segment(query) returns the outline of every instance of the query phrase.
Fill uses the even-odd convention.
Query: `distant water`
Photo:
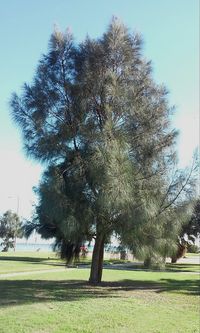
[[[32,251],[51,252],[53,251],[53,244],[47,244],[31,243],[17,243],[16,246],[16,251],[21,251],[25,252]],[[0,245],[0,250],[1,252],[2,248]],[[12,249],[8,250],[11,251],[15,251]]]
[[[17,241],[16,247],[16,251],[26,252],[31,251],[52,252],[53,252],[53,245],[55,244],[34,243],[18,243]],[[106,245],[105,250],[107,252],[117,252],[119,251],[117,247],[115,246]],[[92,245],[88,246],[86,245],[87,248],[89,252],[93,251],[93,247]],[[2,247],[0,245],[0,252],[2,251]],[[12,247],[9,251],[14,251]]]

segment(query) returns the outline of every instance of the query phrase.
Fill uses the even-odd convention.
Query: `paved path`
[[[195,256],[191,257],[193,256],[190,257],[186,255],[186,256],[185,258],[181,258],[177,261],[177,265],[178,263],[185,264],[183,263],[188,264],[199,264],[200,266],[200,256]]]

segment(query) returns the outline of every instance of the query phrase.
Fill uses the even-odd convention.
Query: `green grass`
[[[117,266],[108,264],[104,270],[102,284],[96,287],[88,285],[89,269],[82,266],[78,269],[68,268],[64,271],[50,272],[35,274],[34,271],[28,275],[19,275],[7,277],[0,276],[0,333],[8,333],[116,333],[199,333],[199,305],[198,290],[199,278],[196,265],[173,265],[173,269],[169,266],[167,271],[163,272],[136,270],[127,270],[121,269]],[[35,265],[38,271],[43,266],[48,257],[41,254],[31,254],[30,265],[28,259],[24,254],[19,257],[15,253],[14,260],[10,260],[8,255],[8,263],[14,261],[17,269],[26,264],[29,268]],[[49,261],[59,263],[60,261],[53,257]],[[5,255],[3,260],[0,259],[0,265],[6,262]]]
[[[6,274],[18,272],[24,272],[53,269],[64,268],[65,266],[65,261],[59,259],[56,253],[50,252],[10,252],[4,253],[0,252],[0,274]],[[105,260],[105,265],[110,265],[122,263],[127,263],[127,260],[119,260],[114,259],[110,260]],[[75,265],[91,265],[91,258],[81,258]]]
[[[38,270],[45,270],[57,268],[62,267],[66,266],[65,265],[63,261],[59,260],[55,253],[51,252],[43,252],[39,253],[35,252],[15,252],[17,253],[12,252],[2,253],[1,251],[0,256],[0,274],[19,272],[22,272]]]

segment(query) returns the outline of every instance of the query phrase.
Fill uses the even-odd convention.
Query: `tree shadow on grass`
[[[4,306],[8,305],[40,302],[51,301],[69,301],[69,302],[78,300],[82,298],[84,299],[88,298],[101,297],[105,297],[109,294],[109,290],[105,288],[101,288],[90,286],[87,282],[80,280],[64,280],[58,281],[50,280],[52,281],[44,280],[0,280],[0,306]]]
[[[5,306],[36,303],[53,301],[62,302],[62,301],[69,302],[73,302],[81,299],[85,300],[86,299],[114,297],[121,297],[122,293],[129,296],[131,291],[131,297],[134,297],[134,291],[146,291],[154,293],[161,293],[165,291],[193,295],[197,295],[199,291],[199,288],[196,280],[188,280],[180,281],[173,279],[162,279],[157,283],[154,281],[126,280],[122,280],[114,282],[103,282],[97,286],[89,285],[86,281],[78,280],[53,281],[43,280],[0,280],[0,307]]]
[[[167,291],[171,292],[169,291],[180,293],[185,293],[191,295],[199,295],[200,293],[200,280],[189,280],[191,279],[185,280],[167,279],[161,279],[160,281],[167,286]]]
[[[166,267],[166,271],[178,272],[182,273],[180,272],[196,272],[196,273],[200,272],[200,265],[198,264],[184,264],[180,263],[182,264],[167,264]]]
[[[171,292],[180,294],[195,295],[199,295],[200,293],[200,281],[196,279],[192,280],[188,279],[187,280],[165,279],[161,279],[157,282],[153,281],[130,280],[123,280],[115,282],[104,282],[103,281],[102,286],[109,287],[109,286],[114,290],[122,290],[126,291],[135,290],[150,290],[157,293],[167,292]]]

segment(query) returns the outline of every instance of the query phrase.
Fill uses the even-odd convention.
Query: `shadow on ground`
[[[47,260],[49,259],[44,257],[45,258],[32,257],[28,257],[24,256],[26,257],[10,256],[0,256],[0,262],[1,260],[6,261],[19,261],[19,262],[21,261],[37,263]],[[51,257],[50,259],[52,259]]]
[[[162,279],[157,283],[153,281],[123,280],[116,282],[104,282],[97,286],[90,285],[85,281],[72,280],[62,281],[30,280],[0,280],[0,307],[5,306],[36,303],[41,302],[56,301],[60,302],[64,301],[70,302],[85,299],[115,297],[121,297],[122,295],[126,296],[126,291],[129,298],[132,291],[131,297],[134,297],[134,291],[138,291],[142,290],[144,292],[161,293],[167,291],[193,295],[197,295],[199,290],[196,280],[187,280],[181,281],[170,279]]]
[[[195,272],[200,273],[200,265],[198,264],[185,264],[181,263],[179,264],[175,263],[177,264],[167,264],[166,266],[166,270],[168,271],[187,272]]]

